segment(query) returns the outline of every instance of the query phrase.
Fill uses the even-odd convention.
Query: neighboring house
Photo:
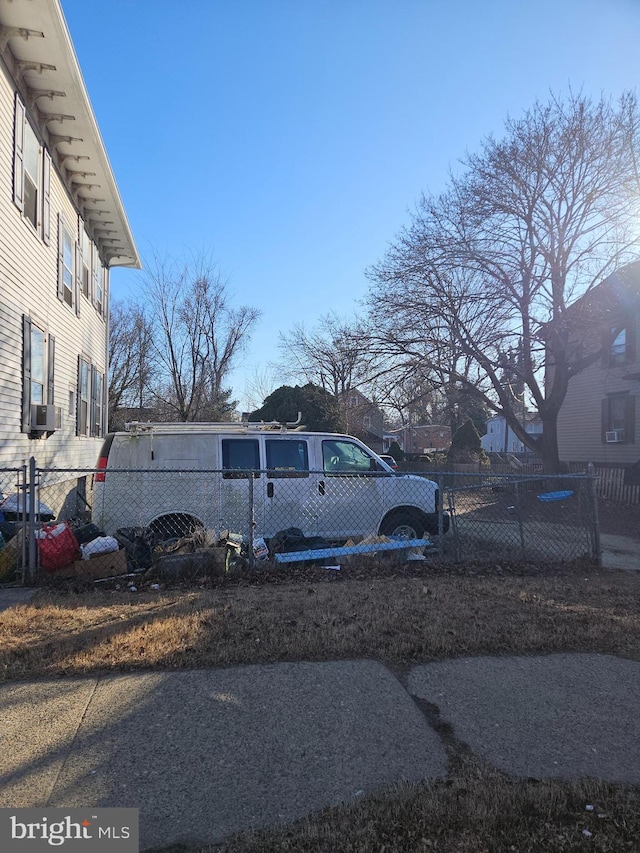
[[[486,425],[487,432],[481,439],[482,447],[485,452],[506,453],[523,453],[528,450],[507,424],[503,416],[495,415],[487,420]],[[537,413],[528,411],[525,416],[525,430],[529,435],[542,435],[542,422]]]
[[[383,415],[379,407],[358,390],[353,388],[338,396],[341,404],[346,433],[355,436],[377,453],[383,452]]]
[[[0,468],[19,466],[33,456],[41,467],[79,468],[95,466],[106,425],[109,303],[109,271],[112,266],[140,267],[139,259],[58,0],[0,2],[0,324]]]
[[[625,465],[640,461],[640,437],[637,411],[640,392],[640,364],[636,344],[640,311],[640,263],[634,263],[620,269],[571,306],[566,312],[587,328],[580,333],[579,327],[573,335],[580,346],[588,347],[588,341],[595,341],[599,356],[594,363],[572,378],[558,418],[558,441],[560,458],[568,462],[592,462],[605,465]]]
[[[425,454],[437,451],[447,450],[451,444],[451,428],[447,425],[438,425],[431,424],[427,425],[406,426],[393,430],[389,430],[385,437],[385,452],[389,447],[394,440],[406,454]]]

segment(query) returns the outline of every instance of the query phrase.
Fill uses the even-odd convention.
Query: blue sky
[[[88,90],[140,254],[179,257],[193,253],[211,256],[228,279],[235,303],[259,307],[263,316],[231,379],[235,397],[245,402],[245,385],[277,355],[278,333],[301,321],[310,327],[329,310],[350,316],[368,289],[364,270],[381,258],[421,193],[443,190],[451,167],[488,134],[500,135],[506,116],[518,116],[536,100],[572,89],[614,97],[639,87],[640,0],[300,0],[61,0]],[[114,269],[111,280],[113,298],[135,296],[142,273]]]

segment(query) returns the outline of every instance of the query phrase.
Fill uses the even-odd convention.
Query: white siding
[[[0,467],[15,467],[34,455],[40,466],[71,467],[91,467],[95,465],[102,439],[76,437],[76,416],[69,414],[69,390],[76,391],[78,355],[83,354],[104,374],[106,370],[106,323],[91,304],[80,294],[80,316],[57,298],[57,231],[58,213],[63,214],[76,234],[77,228],[77,213],[54,164],[51,170],[51,239],[48,247],[13,203],[13,142],[14,88],[12,81],[0,62],[0,321],[2,332],[0,338]],[[56,345],[55,367],[55,405],[62,408],[62,428],[46,438],[32,439],[21,431],[22,383],[22,314],[29,315],[36,324],[55,337]]]

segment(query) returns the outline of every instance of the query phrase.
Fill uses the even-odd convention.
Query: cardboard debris
[[[117,551],[92,556],[87,560],[77,560],[71,565],[55,572],[51,576],[55,578],[97,579],[126,574],[128,570],[126,549],[123,548]]]
[[[4,547],[0,551],[0,581],[11,576],[17,567],[20,554],[20,542],[18,536],[14,536],[6,542]]]

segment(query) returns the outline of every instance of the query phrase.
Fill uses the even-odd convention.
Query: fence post
[[[20,563],[21,581],[24,586],[27,581],[27,554],[28,530],[25,523],[27,466],[24,464],[17,470],[16,489],[18,497],[17,512],[17,517],[19,524],[16,531],[20,541]]]
[[[522,559],[526,562],[526,548],[521,504],[520,489],[521,482],[516,480],[515,487],[515,495],[516,507],[519,529],[520,539],[522,554]]]
[[[28,574],[31,581],[35,580],[36,572],[36,535],[35,524],[37,516],[36,509],[36,462],[35,457],[31,456],[29,460],[28,504],[28,515],[26,505],[26,491],[25,494],[25,521],[28,517]]]
[[[595,550],[595,555],[598,568],[602,569],[602,554],[599,525],[596,482],[597,478],[592,472],[592,470],[588,470],[587,477],[589,499],[591,506],[591,515],[593,522],[593,539]]]
[[[248,478],[249,486],[249,541],[248,545],[249,551],[248,561],[250,570],[255,569],[255,557],[253,543],[256,524],[255,517],[254,492],[254,473],[251,471]]]
[[[436,481],[437,483],[439,498],[437,510],[438,512],[438,554],[441,560],[444,555],[444,522],[443,518],[444,512],[444,492],[440,473],[438,473]],[[453,522],[450,518],[450,526]]]

